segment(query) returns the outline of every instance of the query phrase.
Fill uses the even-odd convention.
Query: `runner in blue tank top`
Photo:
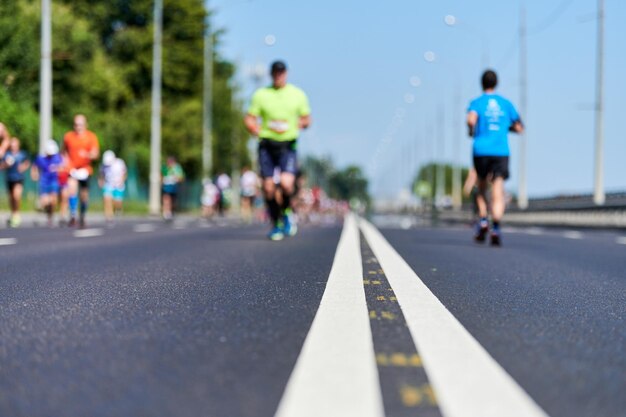
[[[493,226],[491,233],[491,244],[497,246],[501,244],[500,222],[504,214],[505,206],[504,182],[509,176],[509,155],[508,132],[522,133],[523,127],[519,114],[510,101],[494,93],[497,85],[497,76],[495,72],[487,69],[481,78],[484,94],[472,101],[468,107],[467,122],[470,136],[474,138],[473,149],[473,159],[478,178],[478,191],[477,202],[479,211],[480,221],[477,225],[475,240],[479,242],[484,242],[489,231],[488,214],[488,206],[486,196],[487,187],[492,184],[491,214]]]

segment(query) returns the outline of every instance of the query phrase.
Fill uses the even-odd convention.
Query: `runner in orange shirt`
[[[66,133],[64,137],[64,149],[67,153],[71,167],[70,176],[68,180],[70,217],[71,216],[69,225],[72,226],[76,224],[76,211],[80,195],[80,208],[79,227],[85,228],[85,215],[87,210],[89,199],[89,181],[90,177],[93,173],[92,161],[99,159],[99,144],[97,136],[92,132],[87,129],[87,120],[84,115],[79,114],[74,117],[74,130]]]

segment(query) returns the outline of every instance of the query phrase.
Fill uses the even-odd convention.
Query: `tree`
[[[355,199],[358,200],[367,205],[370,203],[370,197],[367,190],[368,186],[368,182],[363,173],[360,167],[351,165],[343,170],[332,173],[329,179],[329,188],[328,192],[330,197],[340,200],[351,201]]]
[[[153,30],[152,24],[153,0],[115,0],[96,2],[89,0],[54,0],[52,10],[53,32],[53,117],[54,137],[58,139],[71,127],[72,115],[83,112],[89,119],[90,128],[98,134],[103,149],[113,149],[118,155],[136,162],[143,180],[147,180],[149,168],[150,112]],[[163,65],[163,102],[162,125],[164,154],[176,155],[190,178],[199,178],[201,172],[203,51],[206,11],[203,0],[164,0]],[[32,152],[36,149],[38,141],[37,117],[39,104],[40,2],[31,0],[0,1],[0,117],[10,125],[12,131],[23,136],[25,148]],[[235,66],[220,56],[219,46],[225,31],[212,32],[214,46],[213,114],[214,120],[214,168],[228,172],[242,164],[249,164],[241,103],[235,100],[238,88],[234,82]]]
[[[416,189],[420,188],[420,184],[428,184],[430,193],[429,198],[434,198],[437,187],[437,177],[436,173],[438,168],[442,164],[432,163],[421,166],[413,181],[412,188],[415,193]],[[448,195],[452,194],[454,166],[445,163],[444,167],[445,178],[444,189],[444,193]],[[462,184],[467,177],[469,171],[468,168],[461,168]]]

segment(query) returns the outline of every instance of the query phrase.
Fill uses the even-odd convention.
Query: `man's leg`
[[[104,207],[105,219],[108,221],[112,221],[114,216],[113,207],[113,199],[111,195],[105,194],[103,198]]]
[[[84,228],[85,222],[85,218],[88,207],[89,199],[89,189],[87,185],[88,183],[86,181],[80,185],[80,189],[79,193],[80,197],[80,211],[79,216],[80,222],[80,226]]]
[[[485,239],[488,232],[488,222],[487,218],[488,214],[488,205],[486,195],[487,194],[488,182],[486,178],[479,178],[478,183],[478,192],[476,196],[476,201],[478,208],[478,213],[480,218],[478,223],[476,226],[475,240],[478,242],[483,242]]]
[[[273,226],[277,226],[280,219],[281,209],[276,199],[276,186],[274,183],[273,177],[266,177],[263,181],[264,196],[268,210],[269,215],[272,222]]]
[[[291,201],[295,188],[295,175],[284,171],[281,175],[281,181],[280,181],[282,192],[282,201],[281,208],[283,212],[291,207]]]
[[[10,190],[10,195],[11,217],[11,227],[17,227],[20,225],[21,221],[19,213],[20,209],[20,204],[22,196],[23,190],[23,186],[20,182],[15,182],[12,186]]]
[[[171,195],[167,193],[163,193],[162,196],[162,206],[163,218],[166,220],[170,219],[172,216],[171,199]]]
[[[498,176],[493,180],[492,189],[492,205],[491,209],[492,213],[493,229],[491,235],[491,244],[497,246],[501,245],[501,241],[500,222],[504,214],[505,208],[505,203],[504,178]]]
[[[505,203],[504,180],[502,177],[497,177],[493,180],[492,187],[492,199],[491,203],[492,205],[491,209],[493,222],[500,222],[504,214],[505,210]]]
[[[73,226],[75,224],[78,205],[78,181],[74,178],[68,178],[68,191],[69,197],[68,199],[70,215],[70,226]]]

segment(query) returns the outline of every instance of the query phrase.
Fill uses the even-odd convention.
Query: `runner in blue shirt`
[[[22,195],[23,191],[24,173],[30,166],[30,162],[26,153],[20,149],[20,140],[14,137],[10,141],[9,147],[0,163],[0,168],[6,169],[6,178],[11,214],[8,224],[9,227],[19,227],[21,223],[21,219],[19,214]]]
[[[52,227],[52,220],[54,209],[57,203],[57,196],[60,188],[58,178],[58,173],[63,164],[63,159],[59,153],[59,148],[57,143],[53,140],[49,140],[45,147],[45,154],[37,157],[31,170],[32,179],[39,182],[40,203],[46,214],[48,219],[48,225]]]
[[[520,117],[510,101],[494,93],[498,80],[495,72],[487,69],[482,76],[482,86],[484,94],[472,101],[468,107],[467,122],[470,136],[474,138],[473,149],[473,160],[478,178],[478,190],[477,201],[480,219],[475,236],[476,242],[484,242],[489,231],[488,214],[488,206],[486,196],[487,187],[491,184],[492,189],[491,212],[493,225],[491,233],[491,244],[497,246],[501,245],[501,237],[500,222],[505,212],[505,201],[504,182],[509,176],[509,155],[508,132],[522,133],[523,127]]]

